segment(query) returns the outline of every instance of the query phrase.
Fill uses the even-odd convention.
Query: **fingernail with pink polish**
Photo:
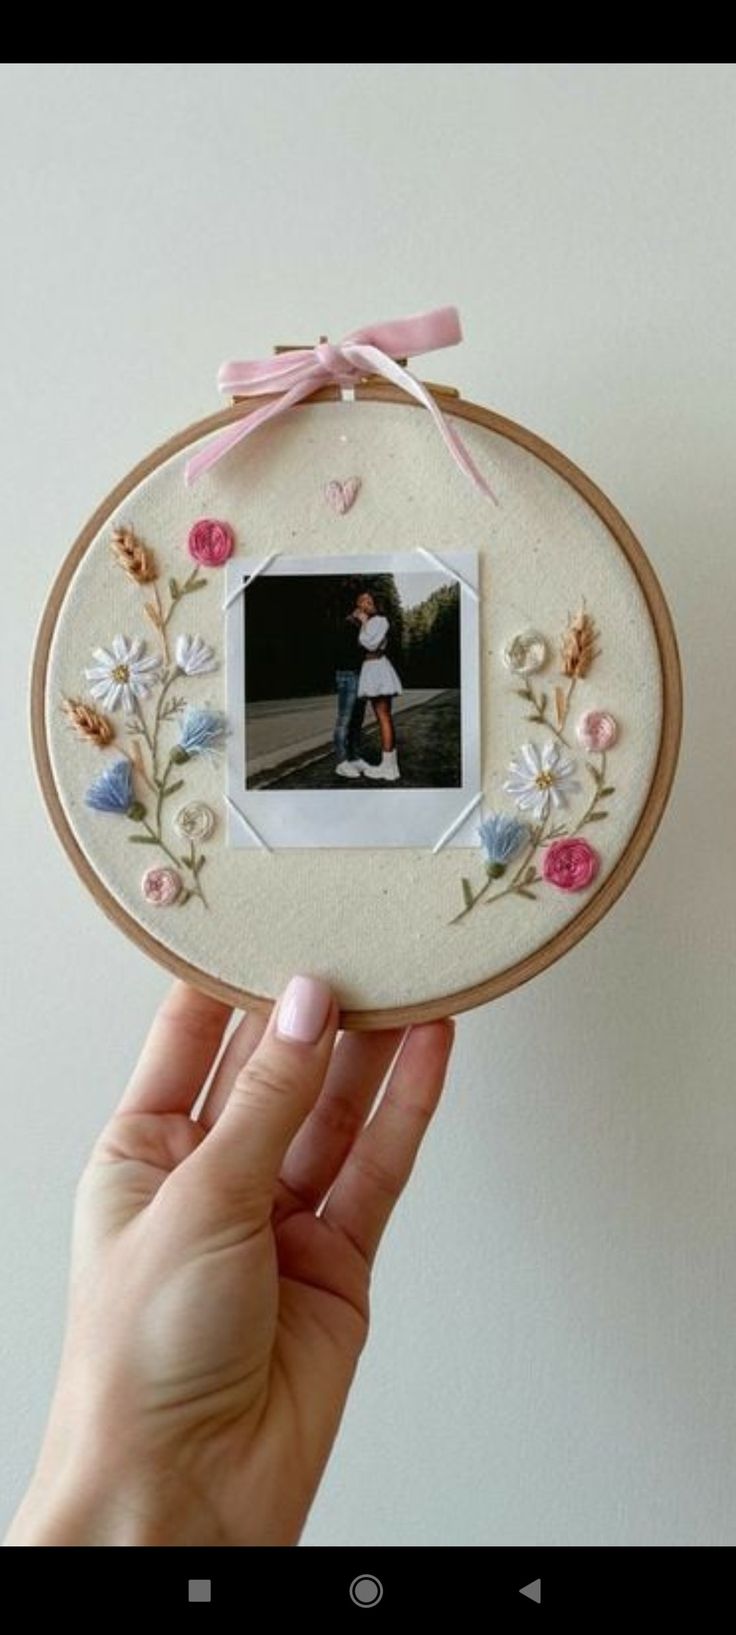
[[[279,1003],[276,1031],[279,1037],[295,1042],[313,1044],[320,1038],[326,1023],[332,1002],[331,990],[323,981],[311,977],[295,976],[289,983]]]

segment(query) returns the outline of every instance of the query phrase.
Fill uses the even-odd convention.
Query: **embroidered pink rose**
[[[164,866],[155,866],[146,870],[141,880],[141,891],[146,902],[157,907],[168,907],[176,901],[182,889],[182,880],[177,870]]]
[[[213,519],[202,518],[193,524],[188,536],[188,550],[191,557],[203,566],[212,567],[222,566],[232,554],[235,542],[232,528],[225,522]]]
[[[594,880],[599,870],[600,856],[586,840],[578,837],[571,837],[555,840],[544,849],[541,866],[543,878],[549,883],[564,891],[582,891]]]
[[[576,735],[581,746],[590,751],[603,752],[613,745],[618,736],[618,725],[613,715],[605,711],[589,710],[579,717],[576,727]]]

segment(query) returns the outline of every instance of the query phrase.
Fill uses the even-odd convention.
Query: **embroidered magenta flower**
[[[600,856],[586,840],[578,837],[571,837],[555,840],[545,848],[542,857],[542,876],[549,883],[564,891],[580,891],[586,889],[597,875],[600,865]]]
[[[190,530],[188,537],[188,550],[191,557],[203,566],[212,567],[222,566],[232,554],[235,542],[233,530],[226,522],[204,518],[197,521]]]
[[[576,727],[576,735],[581,746],[590,751],[604,752],[615,743],[618,736],[618,725],[613,715],[605,711],[589,710],[579,717]]]
[[[168,907],[176,901],[182,889],[182,880],[177,870],[164,866],[155,866],[146,870],[141,881],[141,891],[146,902],[157,907]]]

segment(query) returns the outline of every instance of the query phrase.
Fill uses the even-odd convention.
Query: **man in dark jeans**
[[[337,703],[337,712],[334,736],[337,776],[348,779],[360,778],[365,764],[360,757],[360,743],[366,700],[358,698],[358,682],[364,655],[359,643],[360,622],[353,607],[348,615],[339,622],[335,643],[335,668]]]

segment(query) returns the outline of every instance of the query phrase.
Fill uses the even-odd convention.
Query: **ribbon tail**
[[[427,393],[428,406],[449,449],[463,473],[470,478],[482,494],[498,507],[500,503],[498,497],[473,459],[467,446],[455,428],[441,412],[431,394]]]
[[[217,464],[221,458],[265,423],[277,417],[312,393],[322,381],[321,371],[311,369],[298,384],[266,405],[246,415],[214,437],[187,462],[183,478],[187,487],[193,486],[203,474]]]
[[[222,363],[218,372],[217,382],[219,392],[228,395],[241,394],[245,396],[266,395],[276,392],[285,392],[304,378],[306,370],[315,368],[314,351],[301,349],[286,353],[264,360]]]
[[[406,369],[379,349],[369,345],[345,345],[344,350],[351,360],[360,363],[374,373],[380,374],[407,392],[428,410],[448,449],[459,468],[474,484],[479,491],[495,505],[500,504],[497,496],[475,463],[460,435],[443,415],[431,393]]]
[[[458,309],[452,306],[436,309],[409,317],[366,326],[353,332],[344,339],[343,345],[351,344],[373,346],[392,358],[412,357],[458,344],[463,339]]]

